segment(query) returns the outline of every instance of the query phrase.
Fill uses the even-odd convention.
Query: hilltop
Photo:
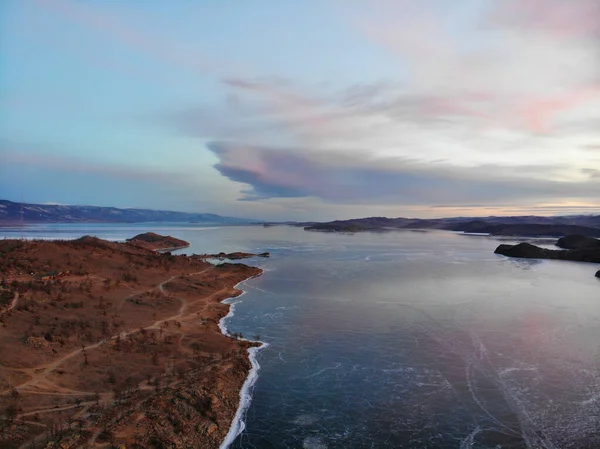
[[[146,232],[148,233],[139,234],[132,238],[127,240],[128,244],[152,250],[159,251],[169,250],[189,247],[189,242],[169,236],[164,236],[151,232]]]

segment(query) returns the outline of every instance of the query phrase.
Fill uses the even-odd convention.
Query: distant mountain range
[[[226,224],[230,225],[260,223],[260,221],[248,219],[223,216],[205,213],[188,213],[156,210],[127,208],[123,209],[112,207],[35,204],[13,202],[6,200],[0,200],[0,223],[18,223],[22,221],[26,223],[49,223],[106,222],[120,223],[149,222],[195,222],[205,224]]]
[[[537,216],[493,217],[478,218],[466,217],[435,219],[421,219],[374,217],[335,221],[322,223],[298,223],[297,226],[303,226],[306,231],[353,232],[399,229],[439,229],[472,233],[511,236],[561,236],[573,234],[578,234],[590,237],[600,237],[600,215],[577,215],[575,216],[541,217]]]
[[[300,226],[309,231],[349,232],[378,231],[397,229],[438,229],[474,233],[511,236],[562,236],[576,234],[600,238],[600,214],[547,217],[529,216],[456,217],[452,218],[432,219],[373,217],[325,222],[291,222],[267,223],[257,220],[223,216],[205,213],[190,213],[144,209],[85,206],[35,204],[13,202],[6,200],[0,200],[0,224],[35,223],[66,223],[89,222],[122,223],[155,222],[172,222],[229,225],[262,223],[266,226],[280,224]]]

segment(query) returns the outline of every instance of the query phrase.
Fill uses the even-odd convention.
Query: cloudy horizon
[[[367,216],[422,217],[573,214],[600,212],[600,4],[595,0],[568,2],[557,0],[365,1],[317,0],[291,4],[267,0],[263,2],[164,2],[39,0],[28,2],[9,0],[2,3],[0,97],[0,198],[35,203],[89,204],[212,213],[270,220],[329,220]]]

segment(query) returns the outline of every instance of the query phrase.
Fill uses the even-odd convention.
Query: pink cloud
[[[273,82],[251,81],[234,78],[224,79],[225,84],[239,91],[255,95],[267,103],[271,118],[284,124],[307,144],[336,134],[341,131],[338,127],[339,119],[350,112],[338,106],[329,104],[325,102],[287,87],[283,83]]]
[[[508,0],[492,3],[492,8],[460,32],[480,44],[470,48],[455,34],[450,32],[456,10],[446,8],[442,9],[435,2],[381,2],[381,11],[349,18],[352,23],[371,40],[381,45],[400,59],[408,74],[407,89],[412,92],[420,92],[424,100],[422,113],[439,116],[479,117],[481,126],[492,127],[524,128],[537,133],[549,133],[558,114],[578,108],[597,97],[598,85],[593,82],[593,45],[597,52],[600,35],[600,3],[596,0],[563,1],[559,0]],[[560,60],[566,51],[579,56],[577,63],[574,56],[567,61]],[[537,67],[534,61],[539,55],[541,62]],[[554,59],[547,55],[557,53]]]
[[[600,85],[595,86],[585,87],[554,97],[534,99],[526,103],[522,108],[521,112],[527,122],[528,127],[535,132],[544,133],[550,131],[552,119],[560,113],[573,109],[582,104],[590,101],[600,96]]]
[[[490,15],[490,24],[516,26],[550,33],[558,37],[569,38],[592,37],[600,32],[600,3],[596,0],[575,0],[571,1],[557,0],[505,0],[495,3],[495,7]]]

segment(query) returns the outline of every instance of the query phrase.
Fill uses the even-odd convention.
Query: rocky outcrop
[[[600,278],[600,269],[597,273],[596,271],[595,277]]]
[[[29,336],[26,341],[25,344],[30,347],[36,349],[41,349],[46,348],[50,345],[48,341],[44,338],[40,337]]]
[[[561,248],[566,249],[576,249],[588,247],[595,247],[600,248],[600,240],[582,235],[578,234],[573,235],[569,235],[561,238],[557,241],[556,245]]]

